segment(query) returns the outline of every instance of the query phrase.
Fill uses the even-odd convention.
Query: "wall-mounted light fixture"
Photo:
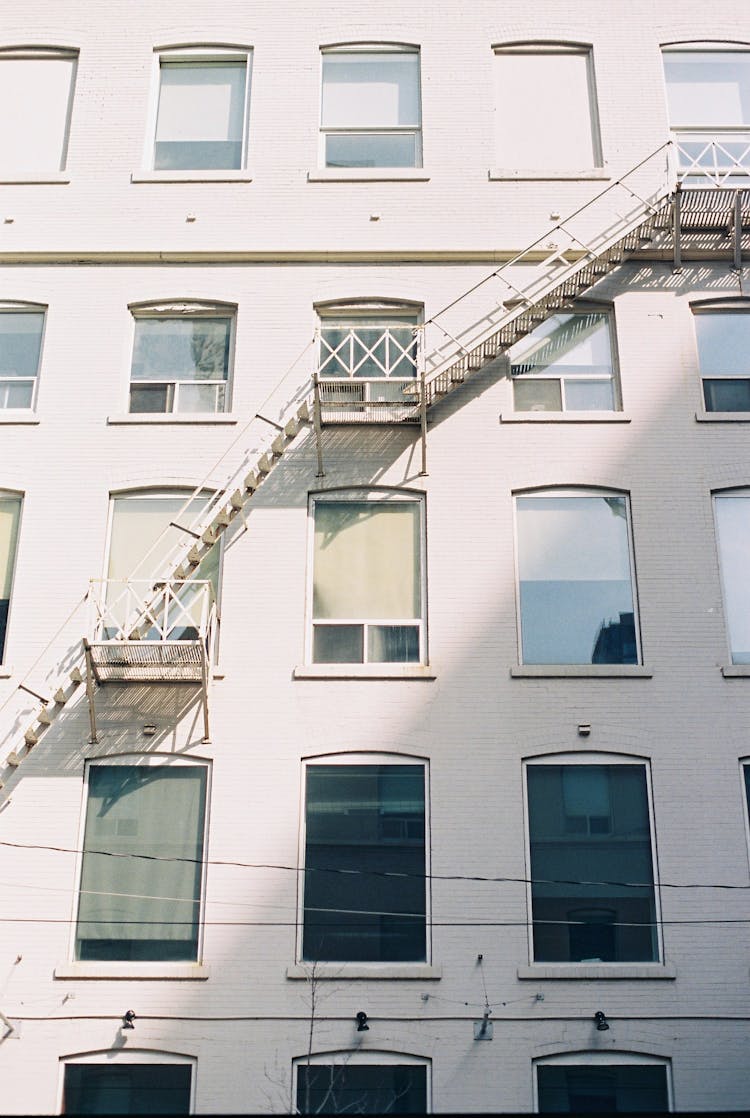
[[[594,1015],[594,1019],[597,1031],[608,1031],[610,1027],[606,1019],[606,1014],[602,1011],[597,1011]]]
[[[361,1011],[356,1014],[357,1032],[369,1031],[369,1025],[367,1024],[368,1016],[365,1012]]]
[[[122,1026],[123,1030],[133,1030],[135,1027],[134,1022],[136,1018],[135,1012],[132,1009],[128,1009],[124,1014],[122,1018]]]

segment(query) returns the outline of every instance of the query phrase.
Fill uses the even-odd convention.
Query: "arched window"
[[[42,305],[3,300],[0,304],[0,411],[31,411],[35,407],[42,340],[46,308]]]
[[[147,163],[157,172],[205,172],[209,178],[213,172],[237,171],[246,166],[250,79],[252,52],[248,47],[210,44],[201,46],[184,46],[159,49],[156,54],[158,94],[153,117],[153,164]]]
[[[129,396],[129,412],[134,413],[181,413],[214,415],[229,410],[236,306],[223,303],[209,303],[188,300],[131,307],[134,317],[134,337]]]
[[[293,1066],[294,1111],[303,1114],[425,1114],[430,1112],[430,1060],[399,1053],[368,1051],[342,1051],[317,1054],[296,1059]]]
[[[585,172],[602,165],[592,53],[590,46],[581,44],[530,42],[495,46],[496,156],[498,166],[509,170],[533,172],[533,177],[542,177],[545,171],[552,173],[568,172],[571,178],[576,171]],[[541,92],[546,90],[554,100],[554,111],[550,111],[550,101]]]
[[[420,55],[418,47],[391,43],[357,43],[323,48],[322,54],[321,143],[321,166],[326,167],[353,168],[413,168],[422,166],[421,132]]]
[[[114,1052],[110,1050],[63,1058],[63,1086],[62,1113],[102,1115],[120,1114],[187,1114],[192,1111],[195,1059],[171,1053],[131,1049]]]
[[[530,901],[532,925],[532,961],[539,963],[576,963],[599,964],[653,962],[660,960],[648,767],[644,762],[614,754],[548,755],[525,763],[528,804]]]
[[[0,48],[0,103],[13,109],[0,115],[0,145],[3,173],[15,178],[29,177],[31,181],[49,174],[60,173],[65,167],[78,51],[60,48],[23,46]]]
[[[640,655],[628,497],[622,493],[561,488],[516,495],[518,585],[522,664],[640,664]]]
[[[304,887],[300,957],[304,962],[381,963],[424,962],[428,961],[426,868],[427,844],[426,840],[427,768],[424,761],[393,754],[343,754],[308,760],[305,765]]]
[[[540,1059],[535,1062],[536,1111],[540,1113],[590,1113],[611,1114],[621,1112],[646,1112],[661,1113],[670,1110],[669,1064],[662,1058],[622,1052],[576,1052]]]
[[[193,962],[199,959],[203,882],[203,856],[207,813],[208,765],[170,756],[133,754],[106,758],[88,763],[86,774],[86,807],[83,835],[78,908],[74,954],[80,961],[158,963]]]
[[[663,48],[663,57],[670,128],[677,146],[679,170],[684,181],[691,185],[747,185],[750,174],[750,44],[723,42],[676,43]]]
[[[426,664],[427,658],[424,559],[424,496],[413,491],[381,489],[330,490],[310,496],[311,534],[308,648],[308,664]]]
[[[737,299],[696,303],[692,305],[697,346],[697,352],[706,412],[721,412],[725,413],[750,412],[750,300]]]
[[[750,546],[750,489],[716,493],[714,497],[718,551],[722,582],[724,611],[732,664],[739,665],[750,665],[750,586],[747,557]]]

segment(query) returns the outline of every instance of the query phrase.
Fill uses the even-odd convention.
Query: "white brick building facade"
[[[61,1113],[67,1066],[175,1065],[187,1070],[190,1112],[286,1112],[301,1104],[299,1064],[422,1068],[425,1105],[432,1112],[532,1111],[545,1107],[543,1066],[604,1069],[622,1109],[617,1067],[653,1067],[670,1110],[747,1109],[750,892],[746,777],[750,691],[742,578],[743,494],[750,492],[750,410],[710,406],[714,376],[696,342],[696,319],[713,311],[741,334],[750,311],[746,237],[732,228],[735,188],[750,187],[750,160],[730,146],[733,169],[720,194],[721,227],[683,237],[681,268],[674,264],[674,159],[662,56],[665,46],[738,64],[738,101],[726,144],[750,146],[749,15],[745,2],[611,5],[474,1],[469,7],[385,1],[366,13],[335,2],[285,5],[166,0],[153,7],[36,2],[0,15],[0,88],[27,62],[75,60],[64,160],[40,169],[0,163],[0,386],[20,373],[3,367],[3,315],[44,316],[33,406],[0,406],[0,507],[21,509],[17,529],[6,530],[7,633],[0,663],[0,1012],[3,1113]],[[86,588],[112,570],[111,505],[118,497],[220,491],[231,474],[266,450],[278,424],[310,395],[322,325],[368,319],[424,323],[535,240],[540,250],[508,273],[521,292],[557,248],[569,250],[562,269],[586,257],[557,224],[650,156],[645,174],[581,219],[576,236],[614,236],[667,199],[666,222],[585,291],[577,308],[608,315],[615,383],[611,407],[521,411],[505,354],[483,364],[444,398],[430,398],[423,474],[419,423],[341,423],[322,426],[320,472],[314,423],[306,423],[223,534],[217,657],[210,686],[210,741],[204,741],[200,687],[164,682],[96,686],[94,742],[85,687],[67,684],[90,632]],[[312,959],[304,947],[305,772],[338,764],[423,770],[426,885],[417,954]],[[180,959],[81,957],[79,908],[89,773],[143,762],[206,773],[205,836],[197,882],[197,948]],[[549,765],[607,776],[623,765],[644,778],[640,845],[652,852],[648,951],[625,947],[621,891],[609,917],[589,886],[574,885],[563,926],[566,948],[541,952],[531,926],[547,896],[530,861],[543,824],[530,818],[525,772]],[[620,500],[617,544],[632,597],[634,651],[593,663],[524,661],[519,617],[532,626],[518,541],[519,495]],[[418,652],[370,657],[373,663],[329,663],[314,650],[320,624],[312,500],[327,490],[329,498],[418,508],[418,606],[364,623],[328,608],[346,638],[418,639]],[[374,135],[417,136],[410,166],[328,167],[321,127],[321,55],[417,58],[419,119],[368,123]],[[241,71],[250,95],[238,118],[239,168],[154,169],[158,92],[167,67],[193,59]],[[225,410],[130,410],[137,324],[180,319],[231,323]],[[503,101],[497,71],[505,58],[578,59],[587,67],[591,167],[519,167],[497,146],[498,116],[549,118],[575,143],[575,87],[537,89],[543,108]],[[517,311],[508,289],[484,284],[445,325],[464,342],[479,319]],[[578,811],[565,802],[565,819],[586,820],[578,881],[599,825],[616,842],[616,810]],[[642,864],[621,843],[604,878],[642,884]],[[581,948],[572,927],[612,924],[610,948]],[[362,870],[362,911],[382,922],[378,877]],[[715,501],[730,500],[731,537],[717,537]],[[563,841],[552,894],[576,867]],[[111,893],[133,894],[112,857]],[[486,1007],[494,1030],[488,1043],[474,1038]],[[352,1072],[357,1107],[369,1105],[367,1085]],[[581,565],[597,542],[580,537]],[[742,369],[723,370],[743,390]],[[72,697],[54,704],[61,681]]]

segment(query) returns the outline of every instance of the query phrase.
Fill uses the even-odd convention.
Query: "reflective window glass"
[[[513,380],[515,409],[519,411],[550,410],[614,410],[615,404],[613,347],[610,331],[610,316],[605,311],[554,314],[508,352]]]
[[[63,1113],[71,1114],[94,1115],[127,1114],[188,1114],[190,1105],[191,1069],[190,1065],[120,1063],[110,1061],[105,1064],[70,1064],[65,1067]]]
[[[700,370],[703,381],[705,406],[707,411],[750,411],[750,312],[742,311],[716,311],[694,314]]]
[[[245,118],[247,64],[243,61],[162,61],[160,67],[160,86],[154,158],[155,170],[239,169],[242,165]]]
[[[0,663],[3,662],[15,562],[21,507],[21,499],[0,492]]]
[[[197,316],[175,317],[138,317],[135,322],[135,336],[131,375],[130,412],[220,412],[225,410],[229,372],[232,319]]]
[[[427,1114],[426,1067],[418,1065],[378,1064],[356,1064],[350,1063],[299,1065],[297,1076],[297,1111],[302,1114]]]
[[[541,1065],[537,1067],[539,1113],[596,1113],[601,1114],[650,1112],[661,1113],[669,1110],[666,1068],[663,1064],[608,1064],[599,1061],[588,1065]]]
[[[747,575],[750,570],[750,494],[717,495],[715,502],[719,555],[722,578],[725,616],[729,634],[732,664],[750,664],[750,580]]]

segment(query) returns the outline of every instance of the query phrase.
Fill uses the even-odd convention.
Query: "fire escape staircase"
[[[37,698],[41,705],[24,731],[13,729],[7,741],[15,746],[0,764],[16,769],[84,683],[89,702],[91,741],[97,740],[95,689],[108,683],[189,683],[201,687],[204,713],[204,741],[209,739],[209,698],[217,615],[210,582],[200,580],[200,565],[231,527],[244,519],[245,508],[303,429],[313,427],[317,444],[319,474],[323,475],[322,430],[328,425],[358,423],[419,424],[422,436],[422,468],[425,473],[427,415],[471,375],[485,368],[555,313],[575,306],[575,301],[630,258],[670,260],[679,271],[686,247],[693,258],[728,258],[737,271],[742,267],[743,236],[750,227],[750,164],[717,169],[714,151],[710,168],[682,158],[680,145],[671,140],[628,172],[416,329],[417,374],[403,386],[401,398],[369,401],[357,394],[336,393],[316,371],[276,422],[258,414],[250,423],[273,427],[272,437],[256,450],[247,453],[205,503],[205,486],[195,491],[172,526],[180,529],[180,541],[160,564],[167,577],[156,579],[144,575],[145,556],[132,578],[118,584],[92,582],[88,596],[92,617],[77,663],[50,673],[54,681],[46,696],[23,681],[14,689]]]

